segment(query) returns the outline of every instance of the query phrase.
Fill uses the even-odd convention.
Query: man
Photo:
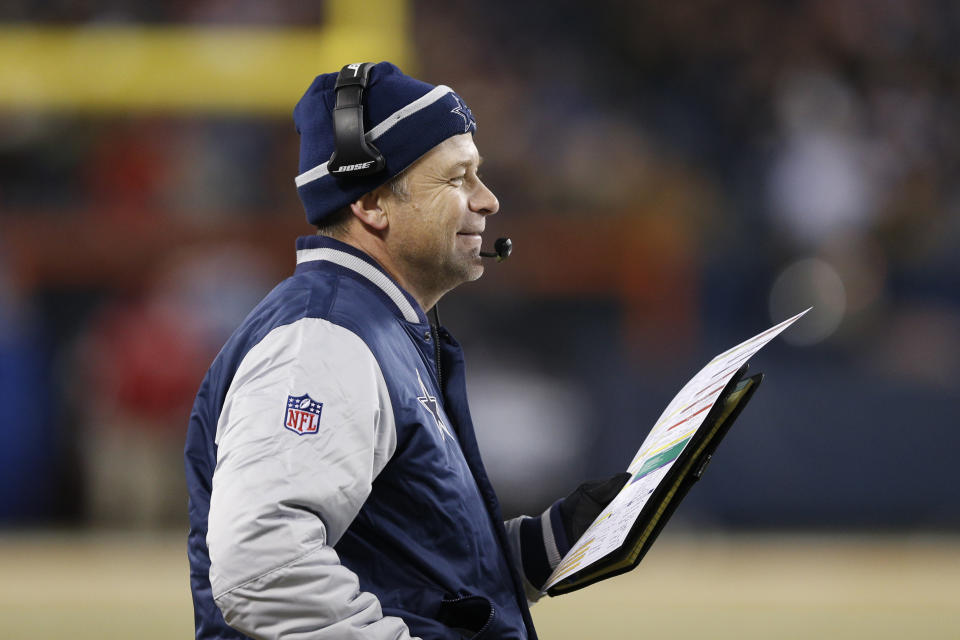
[[[476,122],[463,100],[450,89],[414,80],[389,63],[346,66],[339,77],[350,93],[337,94],[338,74],[318,76],[293,112],[301,139],[299,195],[319,235],[298,239],[297,269],[253,310],[217,357],[201,386],[190,422],[186,451],[191,523],[189,550],[197,638],[463,638],[535,638],[527,604],[539,598],[546,578],[568,548],[623,484],[624,476],[580,489],[536,518],[521,517],[503,525],[496,497],[483,469],[468,408],[462,350],[444,328],[430,325],[425,314],[446,292],[483,274],[480,248],[487,217],[498,212],[498,200],[477,175],[481,159],[473,140]],[[371,161],[337,163],[332,153],[348,155],[350,117],[363,123]],[[355,75],[366,83],[349,85]]]

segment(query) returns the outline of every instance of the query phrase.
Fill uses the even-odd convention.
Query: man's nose
[[[471,210],[484,215],[491,215],[497,213],[499,209],[499,202],[495,195],[483,182],[479,182],[478,188],[471,198],[469,203]]]

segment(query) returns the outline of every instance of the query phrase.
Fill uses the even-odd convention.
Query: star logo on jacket
[[[453,435],[448,429],[442,419],[439,412],[439,406],[435,397],[429,394],[423,382],[418,369],[416,370],[422,396],[421,394],[417,399],[432,415],[442,439],[444,442],[447,434],[453,439]]]
[[[298,396],[288,396],[286,404],[284,427],[298,435],[317,434],[319,427],[319,421],[323,404],[312,399],[308,394]]]

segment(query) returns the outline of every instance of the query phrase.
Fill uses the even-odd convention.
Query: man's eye
[[[460,175],[454,177],[450,179],[450,182],[457,184],[461,184],[464,180],[465,179],[465,175]]]

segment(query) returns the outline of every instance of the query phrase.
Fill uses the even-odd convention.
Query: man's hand
[[[600,513],[619,492],[632,475],[626,472],[621,472],[607,479],[583,483],[569,495],[557,501],[539,517],[522,516],[506,523],[514,551],[519,557],[528,599],[531,603],[536,601],[543,595],[542,588],[551,573]]]
[[[632,474],[625,472],[621,472],[607,479],[587,482],[582,484],[574,491],[566,497],[559,501],[558,506],[566,541],[557,540],[558,550],[563,557],[569,549],[583,534],[601,512],[620,491],[630,478]],[[562,548],[560,542],[567,542]]]

